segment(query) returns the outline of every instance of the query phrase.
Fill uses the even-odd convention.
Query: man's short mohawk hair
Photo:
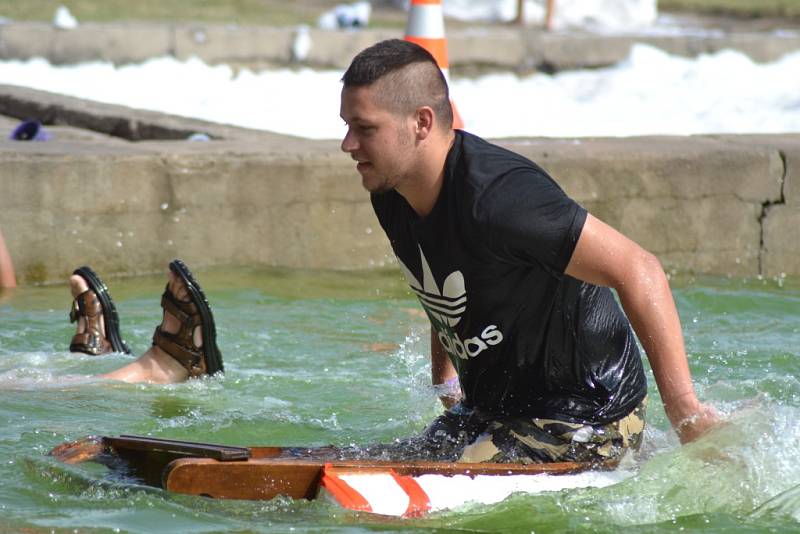
[[[438,67],[435,58],[424,48],[408,41],[397,39],[392,39],[379,42],[363,50],[355,56],[342,79],[345,87],[354,87],[370,85],[389,73],[394,72],[414,63],[430,63]]]
[[[422,106],[431,106],[441,127],[447,130],[452,128],[453,114],[447,81],[433,56],[424,48],[414,43],[397,39],[392,39],[379,42],[357,54],[342,78],[345,88],[371,86],[383,78],[387,81],[381,88],[379,99],[384,107],[399,113],[409,113]]]

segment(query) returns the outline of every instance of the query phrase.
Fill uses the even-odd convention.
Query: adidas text
[[[490,346],[497,345],[503,341],[503,335],[496,325],[489,325],[481,332],[480,337],[472,337],[462,341],[459,337],[457,333],[451,330],[447,332],[440,330],[438,332],[438,338],[441,344],[448,353],[463,359],[474,357],[478,355]]]

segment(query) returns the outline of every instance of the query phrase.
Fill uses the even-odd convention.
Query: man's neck
[[[397,192],[403,196],[415,212],[421,217],[426,217],[433,209],[437,201],[443,185],[446,159],[455,139],[455,134],[451,131],[442,138],[440,142],[431,143],[429,151],[421,157],[419,167],[405,184],[397,188]]]

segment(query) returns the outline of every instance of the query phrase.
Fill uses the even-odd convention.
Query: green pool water
[[[400,532],[796,532],[800,530],[800,287],[797,280],[726,279],[676,279],[673,285],[684,328],[690,361],[700,396],[716,405],[729,422],[693,445],[681,447],[668,426],[651,376],[649,426],[642,451],[628,467],[634,475],[610,487],[513,496],[495,505],[470,504],[420,519],[382,519],[343,510],[330,503],[277,499],[266,502],[212,500],[123,485],[109,478],[105,468],[92,464],[64,466],[45,455],[54,445],[90,434],[138,434],[240,445],[347,445],[387,441],[417,432],[441,410],[429,383],[426,322],[396,271],[345,273],[269,270],[228,270],[196,272],[213,306],[227,373],[222,377],[168,386],[119,384],[90,378],[129,361],[124,355],[90,357],[66,352],[72,329],[66,318],[70,300],[66,286],[21,289],[0,298],[0,532]],[[162,277],[107,280],[121,316],[124,337],[137,353],[145,349],[160,318],[159,298],[164,284]]]

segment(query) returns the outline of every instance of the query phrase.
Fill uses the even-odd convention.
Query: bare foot
[[[91,289],[88,281],[78,274],[73,274],[69,280],[70,288],[74,301],[72,310],[70,314],[70,319],[77,322],[76,331],[71,341],[69,348],[71,352],[79,352],[95,356],[113,352],[115,348],[106,331],[105,315],[106,311],[102,301],[95,291]]]
[[[182,279],[170,270],[168,283],[169,291],[179,300],[185,302],[190,302],[189,293]],[[163,316],[161,328],[165,332],[174,334],[178,332],[180,328],[180,322],[177,318],[170,314],[165,310]],[[193,340],[196,347],[202,347],[202,335],[201,326],[196,326],[193,332]]]
[[[188,379],[188,371],[173,358],[154,346],[151,346],[146,352],[133,362],[121,368],[106,374],[99,375],[100,378],[123,381],[129,383],[144,383],[165,384],[182,382]]]
[[[79,275],[74,274],[69,278],[69,283],[72,297],[74,299],[89,289],[88,284],[84,278]],[[76,334],[80,334],[86,332],[86,321],[84,316],[79,315],[77,321]],[[99,326],[100,334],[104,337],[106,336],[104,317],[101,315],[99,319]],[[93,291],[90,293],[96,297]]]
[[[151,346],[140,358],[128,365],[110,373],[105,374],[100,377],[132,383],[144,382],[149,383],[173,383],[185,381],[189,376],[188,371],[176,360],[157,346]],[[190,301],[188,290],[180,277],[169,270],[168,289],[179,301]],[[164,309],[161,326],[164,332],[175,334],[180,330],[180,321]],[[202,346],[202,334],[201,329],[198,325],[193,332],[193,338],[196,346]]]

